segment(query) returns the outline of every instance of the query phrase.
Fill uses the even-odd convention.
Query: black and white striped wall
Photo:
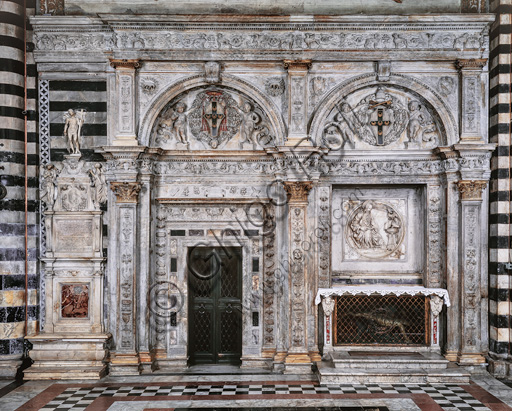
[[[38,154],[36,108],[36,69],[31,53],[26,53],[25,65],[25,16],[35,13],[36,0],[1,0],[0,5],[0,183],[6,187],[7,194],[0,202],[0,377],[11,377],[15,375],[23,353],[25,332],[34,332],[37,326],[38,312],[38,299],[37,292],[39,280],[38,271],[38,204],[37,200],[38,180],[37,174],[38,162]],[[25,172],[28,178],[28,212],[27,217],[28,253],[25,252]],[[27,327],[25,324],[25,273],[28,274],[28,294]],[[27,21],[26,43],[31,51],[31,31]],[[27,118],[27,136],[28,143],[25,149],[25,114]],[[25,151],[27,151],[28,167],[25,171]],[[27,96],[27,112],[25,113],[25,92]],[[25,258],[29,260],[25,270]],[[25,71],[27,87],[25,91]]]
[[[511,229],[510,223],[511,205],[510,171],[511,167],[511,91],[512,69],[511,62],[512,44],[511,40],[512,26],[512,0],[496,0],[490,2],[490,11],[497,14],[496,20],[491,29],[490,72],[489,86],[490,92],[490,142],[498,144],[491,160],[490,202],[489,253],[489,312],[490,338],[489,355],[490,371],[498,376],[510,376],[512,372],[510,355],[512,350],[511,339],[512,326],[511,317],[511,308],[512,270],[506,267],[510,263]]]

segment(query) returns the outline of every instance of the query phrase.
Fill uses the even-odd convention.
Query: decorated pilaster
[[[137,279],[137,236],[136,227],[138,195],[141,189],[141,182],[111,182],[111,188],[116,197],[115,218],[115,224],[117,228],[117,242],[116,257],[118,262],[117,277],[117,314],[117,322],[115,350],[111,355],[111,374],[118,375],[139,374],[140,364],[137,349],[136,319],[137,315],[136,295]]]
[[[309,286],[308,281],[306,257],[303,248],[306,237],[308,195],[313,183],[309,181],[297,181],[293,182],[282,182],[288,196],[288,202],[289,268],[289,329],[288,354],[285,359],[285,373],[311,373],[312,360],[309,354],[307,344],[307,319],[308,311],[306,293]]]
[[[308,71],[311,66],[311,60],[284,60],[284,66],[288,72],[288,126],[289,132],[286,144],[287,146],[310,145],[307,133],[308,109],[307,104],[308,100],[307,91],[307,79]]]
[[[485,119],[486,103],[485,93],[482,92],[482,82],[481,77],[483,68],[486,64],[487,59],[462,59],[457,61],[457,65],[460,75],[460,100],[461,104],[460,117],[460,143],[483,142],[482,134],[482,126],[485,127],[481,120],[483,113]]]
[[[488,183],[484,180],[462,180],[456,183],[460,193],[460,227],[459,237],[461,242],[459,250],[459,271],[461,288],[460,292],[461,306],[460,313],[461,317],[460,324],[461,328],[460,332],[461,338],[457,360],[460,365],[476,365],[485,363],[481,338],[480,337],[482,328],[480,311],[481,301],[481,250],[482,244],[480,215],[482,203],[482,193]]]
[[[115,137],[113,143],[116,146],[134,146],[138,145],[136,133],[136,89],[135,85],[136,69],[140,67],[139,60],[133,59],[111,59],[111,66],[116,70],[116,90],[115,88],[117,107],[116,106],[117,114],[117,126],[115,129]]]

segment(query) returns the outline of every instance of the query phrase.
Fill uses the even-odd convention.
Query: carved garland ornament
[[[136,203],[138,199],[138,195],[141,189],[141,183],[137,182],[111,182],[111,188],[116,196],[118,203]]]

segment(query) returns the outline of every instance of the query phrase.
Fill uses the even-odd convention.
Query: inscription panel
[[[58,219],[56,218],[54,223],[55,225],[55,251],[58,253],[78,253],[82,254],[87,253],[91,253],[94,251],[93,224],[92,220],[70,220]]]

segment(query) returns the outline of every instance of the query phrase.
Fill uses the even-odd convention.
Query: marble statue
[[[100,204],[107,203],[107,185],[105,175],[103,172],[101,164],[97,163],[94,165],[94,169],[90,169],[89,173],[92,179],[93,185],[93,191],[92,198],[96,208],[99,208]]]
[[[40,199],[47,205],[49,211],[52,211],[56,198],[56,180],[58,173],[57,168],[52,164],[48,164],[45,166],[43,166],[42,177],[43,182],[42,183]]]
[[[80,135],[83,124],[85,120],[85,111],[83,110],[77,113],[73,109],[69,109],[67,113],[64,116],[65,121],[64,132],[64,136],[66,137],[68,145],[68,150],[70,154],[80,154]]]

